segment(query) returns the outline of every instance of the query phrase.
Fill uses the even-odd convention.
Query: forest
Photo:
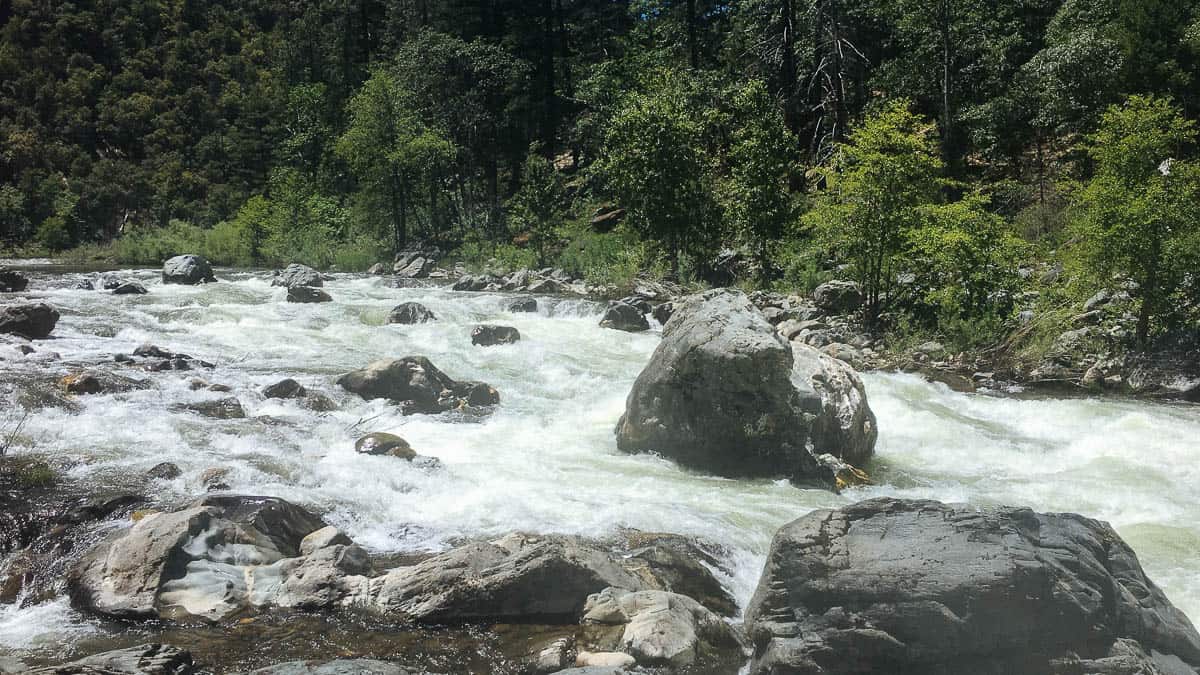
[[[1102,288],[1121,289],[1137,303],[1129,344],[1141,346],[1196,327],[1200,280],[1200,165],[1196,161],[1196,119],[1200,114],[1200,1],[1184,0],[245,0],[0,0],[0,248],[12,255],[57,255],[151,265],[177,253],[198,252],[223,265],[264,266],[297,262],[358,272],[411,246],[436,247],[449,260],[498,270],[554,266],[618,288],[649,278],[804,292],[831,278],[850,278],[862,284],[867,326],[934,333],[959,348],[994,340],[1031,304],[1053,318]]]

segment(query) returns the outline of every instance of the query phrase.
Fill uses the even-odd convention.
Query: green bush
[[[157,265],[173,256],[186,253],[204,253],[206,234],[203,228],[173,219],[166,227],[140,227],[113,242],[114,257],[119,262],[129,264]]]
[[[52,252],[65,250],[71,246],[72,240],[70,231],[64,218],[56,215],[44,220],[37,228],[36,235],[37,242]]]

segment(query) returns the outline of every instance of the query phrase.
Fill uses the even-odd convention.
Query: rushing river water
[[[342,274],[325,285],[336,302],[317,305],[288,304],[267,273],[217,272],[222,282],[199,287],[161,286],[154,271],[131,272],[152,291],[141,297],[71,289],[83,274],[33,274],[32,293],[63,312],[53,340],[35,344],[39,351],[57,351],[62,361],[27,359],[0,343],[0,376],[9,381],[28,373],[105,363],[145,342],[216,363],[214,371],[134,373],[153,382],[148,390],[80,397],[78,413],[51,408],[29,418],[23,432],[33,443],[15,450],[72,463],[72,478],[145,490],[170,505],[202,492],[201,472],[226,466],[231,491],[283,497],[318,511],[362,545],[376,552],[436,550],[464,537],[500,534],[516,530],[604,535],[622,527],[693,535],[726,549],[727,583],[743,605],[753,591],[772,535],[780,525],[811,510],[882,495],[1027,505],[1039,510],[1074,511],[1111,522],[1138,553],[1149,574],[1187,614],[1200,619],[1200,416],[1198,407],[1106,399],[1032,399],[960,394],[910,375],[868,374],[863,377],[881,428],[876,460],[868,469],[880,485],[834,494],[773,481],[729,480],[691,473],[657,457],[618,453],[612,431],[631,385],[659,341],[656,333],[632,334],[598,328],[600,306],[586,301],[541,299],[538,314],[510,314],[504,309],[513,296],[392,288],[389,279]],[[338,375],[379,358],[423,354],[453,378],[483,380],[499,390],[503,400],[493,415],[477,423],[440,416],[403,416],[388,403],[351,398],[332,384]],[[59,600],[23,608],[0,605],[0,653],[56,653],[101,628]],[[441,459],[441,470],[424,470],[393,458],[356,455],[353,441],[368,430],[399,433],[420,453]],[[250,419],[221,421],[171,410],[171,405],[230,395],[190,390],[188,380],[196,376],[232,387]],[[341,407],[332,413],[313,413],[290,401],[265,399],[258,391],[287,376],[333,397]],[[472,347],[470,328],[481,321],[516,326],[523,338],[516,346]],[[388,310],[404,300],[420,301],[437,314],[438,321],[416,326],[385,325]],[[145,470],[165,460],[180,466],[182,477],[146,485]],[[15,416],[13,401],[3,401],[5,416]]]

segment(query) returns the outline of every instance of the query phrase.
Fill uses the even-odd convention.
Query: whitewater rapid
[[[128,271],[151,289],[146,296],[120,296],[72,289],[84,274],[32,274],[31,292],[63,312],[53,340],[34,345],[62,356],[57,362],[23,358],[1,343],[0,376],[6,379],[106,362],[147,342],[217,364],[213,371],[132,373],[153,383],[148,390],[80,397],[80,412],[49,408],[29,418],[22,432],[30,441],[13,452],[45,456],[75,479],[147,493],[164,506],[178,505],[203,491],[201,473],[216,466],[230,470],[225,481],[233,492],[278,496],[310,507],[373,552],[437,551],[465,538],[522,531],[603,536],[624,527],[692,535],[723,548],[724,580],[743,605],[753,593],[772,534],[783,524],[810,511],[886,494],[981,504],[1019,504],[1045,511],[1074,511],[1111,522],[1137,552],[1149,574],[1182,610],[1200,619],[1200,469],[1192,457],[1200,447],[1200,407],[1105,399],[1032,399],[960,394],[910,375],[868,374],[863,377],[881,429],[876,460],[868,469],[879,485],[835,494],[768,480],[732,480],[690,473],[659,457],[618,453],[612,431],[629,389],[659,340],[657,333],[630,334],[597,327],[601,305],[583,301],[540,298],[537,314],[508,313],[512,295],[395,288],[385,278],[338,274],[325,285],[335,302],[316,305],[288,304],[268,273],[222,271],[217,284],[195,287],[160,285],[156,271]],[[476,423],[445,416],[403,416],[392,404],[349,397],[332,383],[338,375],[379,358],[423,355],[453,378],[487,381],[502,394],[496,413]],[[101,627],[60,600],[23,607],[0,605],[0,653],[56,653]],[[356,455],[354,439],[371,430],[398,433],[420,453],[441,459],[441,470],[422,469],[394,458]],[[171,409],[172,405],[231,395],[191,390],[192,376],[229,386],[245,408],[249,419],[221,421]],[[259,390],[287,376],[332,397],[340,407],[331,413],[313,413],[292,401],[265,399]],[[513,346],[472,347],[470,328],[481,321],[518,327],[523,339]],[[439,320],[416,326],[385,325],[389,309],[406,300],[424,303]],[[147,481],[145,471],[165,460],[179,465],[183,475],[171,481]],[[3,401],[3,415],[19,414],[14,401]]]

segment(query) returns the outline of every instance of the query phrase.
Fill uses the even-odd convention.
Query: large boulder
[[[436,315],[421,303],[415,302],[404,302],[394,308],[389,314],[387,318],[387,323],[392,324],[403,324],[407,325],[414,324],[423,323],[436,320]]]
[[[0,334],[6,333],[18,335],[32,339],[44,339],[48,337],[55,327],[60,317],[59,312],[54,308],[44,303],[10,305],[0,309]]]
[[[201,256],[188,254],[172,257],[164,263],[162,271],[162,281],[166,284],[172,284],[193,285],[212,282],[216,281],[212,268],[209,262]]]
[[[729,476],[785,477],[797,482],[836,487],[846,464],[859,466],[871,456],[878,431],[860,380],[848,366],[805,346],[787,342],[740,291],[714,290],[680,300],[663,331],[663,339],[633,386],[616,430],[619,449],[629,452],[657,452],[686,466]]]
[[[813,292],[813,300],[817,307],[830,314],[843,314],[855,311],[862,305],[864,298],[861,288],[857,283],[848,281],[829,281],[818,286]]]
[[[272,280],[272,286],[290,288],[298,286],[317,287],[323,286],[322,276],[314,269],[305,265],[293,263],[288,265],[284,270],[276,272]]]
[[[204,620],[217,621],[232,615],[276,607],[319,609],[335,606],[342,596],[337,583],[345,577],[365,574],[370,560],[363,550],[336,537],[321,537],[331,545],[302,554],[306,537],[327,527],[321,519],[301,508],[275,497],[209,496],[180,511],[147,515],[126,530],[118,531],[92,549],[73,566],[67,578],[75,605],[102,615],[130,619]]]
[[[650,326],[645,316],[646,312],[641,308],[632,303],[623,300],[614,302],[607,308],[599,324],[602,327],[631,332],[639,332],[649,330]]]
[[[18,271],[0,267],[0,292],[20,292],[26,289],[28,285],[28,279]]]
[[[984,507],[885,498],[866,501],[839,509],[815,511],[783,527],[774,538],[762,578],[745,616],[755,655],[750,673],[820,673],[824,675],[877,672],[946,674],[1067,673],[1193,673],[1200,662],[1200,637],[1188,620],[1145,575],[1134,553],[1107,524],[1073,514],[1038,514],[1026,508]]]
[[[152,644],[144,644],[129,648],[106,652],[79,659],[66,664],[25,671],[27,675],[190,675],[201,671],[196,668],[190,653],[170,645]]]
[[[343,375],[337,382],[341,387],[366,399],[387,399],[401,405],[405,414],[421,413],[432,414],[467,407],[491,406],[499,403],[499,395],[496,390],[483,383],[467,381],[455,381],[437,368],[425,357],[412,356],[399,359],[375,361],[366,368]]]

